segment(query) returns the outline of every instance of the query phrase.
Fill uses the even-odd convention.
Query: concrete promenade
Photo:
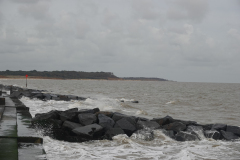
[[[29,112],[29,108],[27,107],[20,101],[16,98],[10,98],[5,92],[0,93],[0,160],[38,160],[47,159],[46,154],[42,146],[43,139],[37,136],[35,130],[31,128],[31,121],[32,117]]]

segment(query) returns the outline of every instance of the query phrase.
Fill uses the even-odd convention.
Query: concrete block
[[[0,105],[0,121],[2,118],[5,107],[3,104],[1,107]]]
[[[2,120],[0,122],[0,136],[5,137],[17,137],[17,125],[16,112],[16,108],[10,107],[5,107],[4,114],[3,112]]]
[[[0,105],[5,105],[5,99],[6,98],[0,97]]]
[[[43,145],[32,143],[18,143],[18,160],[47,160],[46,154],[42,146]]]

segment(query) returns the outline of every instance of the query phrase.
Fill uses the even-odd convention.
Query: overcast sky
[[[176,81],[191,82],[225,82],[240,83],[240,0],[66,0],[0,0],[0,70],[38,70],[43,71],[64,70],[87,71],[100,71],[113,72],[116,76],[123,77],[134,77],[138,76],[163,78]]]

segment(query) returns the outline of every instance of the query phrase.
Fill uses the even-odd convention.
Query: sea
[[[75,95],[88,98],[84,101],[53,101],[55,100],[44,101],[23,97],[20,99],[26,106],[30,108],[30,112],[34,118],[36,113],[44,113],[53,110],[66,110],[72,108],[86,109],[97,108],[103,111],[109,111],[122,113],[151,119],[164,117],[168,115],[176,119],[196,121],[200,124],[206,124],[221,123],[231,125],[240,126],[240,83],[202,83],[158,81],[120,81],[98,80],[54,80],[28,79],[28,88],[44,90],[54,93],[66,95]],[[203,138],[197,141],[178,142],[164,135],[162,130],[154,130],[155,138],[151,141],[146,141],[136,134],[130,137],[123,135],[118,135],[114,137],[112,141],[108,140],[99,140],[80,143],[72,143],[55,140],[47,136],[42,136],[41,130],[36,131],[44,140],[43,146],[47,154],[48,160],[90,160],[94,159],[113,160],[127,159],[130,160],[156,160],[160,159],[167,160],[240,160],[240,141],[225,141]],[[26,87],[26,79],[0,79],[0,84]],[[133,99],[139,101],[139,103],[132,103]]]

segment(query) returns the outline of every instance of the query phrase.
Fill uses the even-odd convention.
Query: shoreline
[[[137,80],[121,79],[122,78],[117,79],[113,78],[105,79],[70,79],[56,78],[46,77],[42,77],[28,76],[28,79],[36,79],[51,80],[98,80],[113,81],[153,81],[160,82],[164,82],[164,81],[152,80]],[[26,79],[26,77],[24,76],[0,76],[0,80],[3,79],[7,80],[8,79]],[[170,81],[165,81],[166,82],[172,82]]]

